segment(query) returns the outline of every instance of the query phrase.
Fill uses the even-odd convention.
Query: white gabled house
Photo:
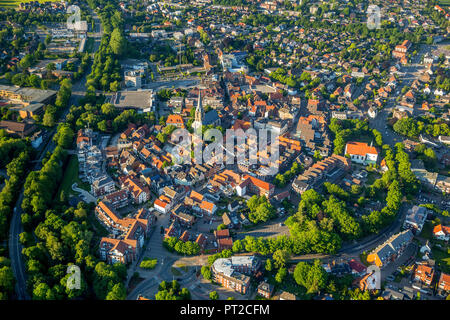
[[[366,143],[358,142],[347,142],[345,149],[345,154],[350,156],[351,161],[357,163],[365,165],[370,164],[375,164],[378,159],[378,152],[376,148],[371,145],[370,146]]]

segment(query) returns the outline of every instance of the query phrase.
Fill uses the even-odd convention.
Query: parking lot
[[[289,228],[283,223],[287,217],[283,216],[276,219],[272,220],[265,224],[258,225],[252,230],[242,230],[237,233],[236,239],[242,239],[246,236],[258,237],[267,238],[275,237],[283,235],[289,235]]]

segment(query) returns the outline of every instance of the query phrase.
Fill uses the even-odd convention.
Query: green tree
[[[12,270],[9,266],[2,266],[4,267],[0,267],[0,292],[2,291],[8,293],[6,294],[10,294],[14,292],[14,288],[15,282],[14,276]]]
[[[123,35],[119,28],[115,28],[111,34],[110,42],[110,46],[114,54],[120,56],[124,53],[126,44],[126,40]]]
[[[284,268],[280,268],[277,273],[275,277],[276,282],[281,283],[282,283],[287,274],[287,269],[283,267]]]
[[[210,300],[217,300],[219,299],[219,295],[218,295],[217,291],[213,291],[211,292],[210,292],[209,296]]]
[[[269,257],[266,261],[265,266],[265,270],[270,272],[271,271],[273,270],[272,261]]]
[[[278,268],[283,268],[287,265],[286,264],[290,257],[289,252],[285,250],[283,250],[277,249],[273,254],[273,258],[275,267]]]
[[[326,284],[327,277],[327,273],[320,264],[320,260],[315,260],[313,264],[311,265],[305,262],[299,262],[296,267],[294,271],[294,278],[297,284],[301,285],[307,289],[307,293],[317,293],[321,289],[325,288]]]
[[[119,283],[115,284],[110,292],[109,291],[106,297],[106,300],[125,300],[126,298],[126,290],[123,284],[122,283]]]
[[[202,276],[207,280],[211,280],[212,276],[212,274],[210,268],[207,266],[202,266],[201,271]]]

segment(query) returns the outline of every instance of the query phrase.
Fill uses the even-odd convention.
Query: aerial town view
[[[272,300],[450,300],[450,0],[37,0],[0,0],[0,300],[55,300],[127,300],[146,305],[146,300],[178,300],[187,307],[178,313],[196,315],[201,309],[189,309],[189,301],[232,300],[253,301],[252,313],[266,314]]]

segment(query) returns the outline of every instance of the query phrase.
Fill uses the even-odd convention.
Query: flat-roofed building
[[[25,104],[29,104],[33,102],[36,103],[41,103],[46,104],[51,102],[52,98],[56,97],[56,91],[52,90],[45,90],[30,88],[25,88],[14,86],[8,86],[0,85],[0,98],[10,100],[11,102],[15,102]]]
[[[403,228],[407,229],[411,229],[414,234],[419,234],[422,230],[424,224],[426,220],[428,213],[426,207],[414,206],[413,208],[409,209],[403,225]]]
[[[155,99],[154,94],[152,90],[143,90],[141,91],[121,91],[116,93],[111,96],[110,101],[115,107],[123,109],[134,109],[140,112],[149,112],[154,111],[155,105]]]
[[[129,70],[124,72],[124,77],[125,85],[130,88],[131,87],[136,88],[138,89],[142,87],[142,76],[141,72],[134,70]]]
[[[258,294],[266,298],[266,299],[270,299],[272,296],[274,290],[274,286],[266,282],[262,282],[258,285],[257,292]]]
[[[57,92],[53,90],[43,90],[31,88],[23,88],[16,86],[10,86],[0,85],[0,101],[10,104],[9,109],[19,112],[20,117],[24,119],[33,117],[33,116],[42,114],[44,105],[53,103],[55,100]]]

